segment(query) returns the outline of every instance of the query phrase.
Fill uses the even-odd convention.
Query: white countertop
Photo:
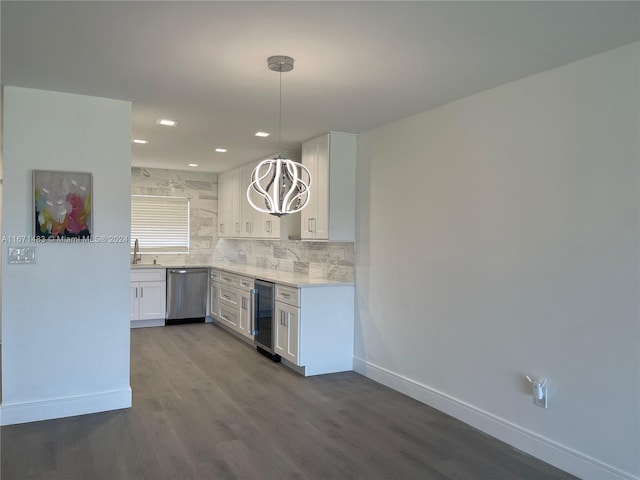
[[[150,269],[200,268],[213,268],[231,273],[237,274],[300,288],[319,286],[353,286],[354,282],[348,282],[330,279],[325,277],[311,276],[307,274],[291,272],[282,272],[264,268],[250,266],[236,265],[213,266],[209,265],[195,265],[173,266],[157,264],[138,264],[130,266],[132,271]]]
[[[250,266],[234,265],[227,265],[223,266],[217,266],[211,267],[219,270],[282,284],[302,288],[306,287],[329,286],[353,286],[354,282],[346,282],[330,279],[323,277],[316,277],[306,274],[291,272],[281,272],[269,269]]]
[[[211,265],[175,265],[153,264],[149,264],[146,263],[142,264],[131,264],[130,266],[131,270],[160,268],[163,269],[190,269],[211,268]]]

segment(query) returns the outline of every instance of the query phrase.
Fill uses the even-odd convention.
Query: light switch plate
[[[8,252],[9,264],[36,264],[36,248],[32,246],[28,247],[24,247],[8,246]]]

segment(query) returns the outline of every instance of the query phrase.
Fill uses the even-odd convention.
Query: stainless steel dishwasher
[[[208,278],[208,269],[204,268],[169,268],[167,271],[167,307],[166,324],[201,321],[205,321],[206,309]]]

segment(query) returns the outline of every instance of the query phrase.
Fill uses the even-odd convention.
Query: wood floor
[[[133,405],[131,409],[1,428],[1,480],[103,480],[348,479],[566,480],[575,478],[508,446],[448,416],[352,372],[304,378],[262,356],[221,329],[207,323],[132,330],[131,384],[133,389]]]

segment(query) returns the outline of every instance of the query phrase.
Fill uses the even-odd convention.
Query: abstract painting
[[[33,170],[34,203],[34,237],[41,239],[91,239],[92,233],[92,177],[91,173]]]

